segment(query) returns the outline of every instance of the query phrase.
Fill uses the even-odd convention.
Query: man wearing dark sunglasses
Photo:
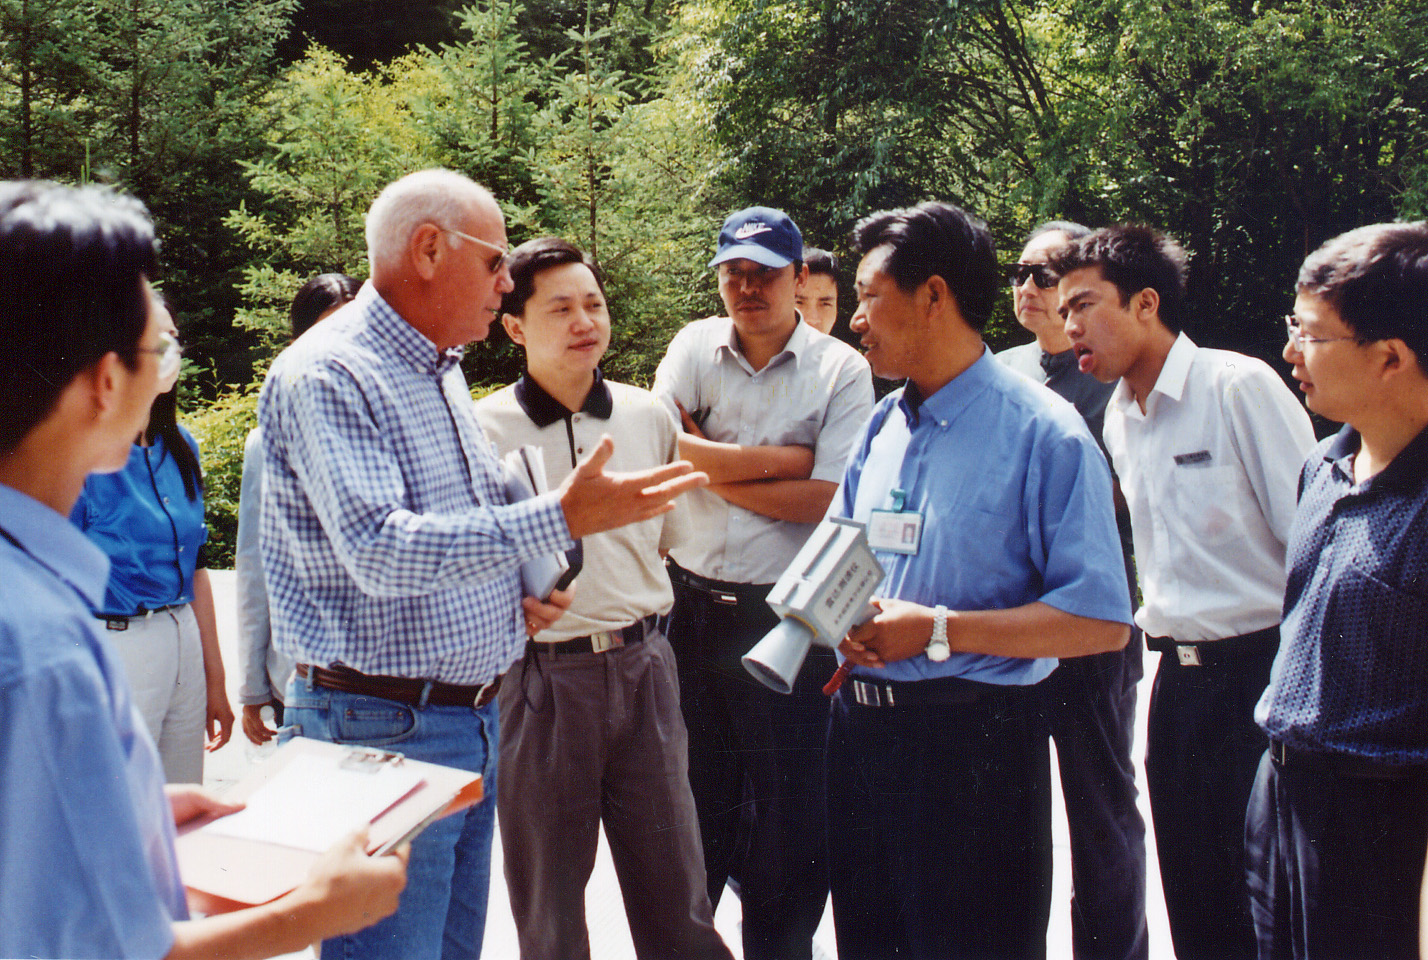
[[[1135,628],[1123,649],[1065,660],[1039,687],[1047,720],[1056,746],[1072,851],[1072,935],[1074,960],[1145,958],[1149,950],[1145,910],[1145,826],[1137,808],[1132,751],[1137,682],[1143,677],[1141,632]],[[1081,371],[1060,318],[1057,278],[1047,264],[1053,253],[1091,232],[1081,224],[1051,220],[1031,231],[1019,260],[1008,268],[1016,318],[1037,339],[998,353],[996,359],[1047,387],[1074,404],[1099,444],[1106,405],[1115,387]],[[1135,597],[1129,513],[1117,492],[1115,512],[1132,593]]]

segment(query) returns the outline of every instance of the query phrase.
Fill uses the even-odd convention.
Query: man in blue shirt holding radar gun
[[[203,919],[190,919],[173,849],[175,823],[233,809],[191,785],[165,789],[158,754],[135,707],[121,664],[93,615],[104,596],[109,563],[67,518],[89,473],[121,468],[164,378],[178,366],[177,343],[160,337],[160,306],[148,282],[157,268],[157,245],[148,216],[138,202],[106,190],[32,182],[0,183],[0,284],[7,293],[0,317],[0,711],[0,956],[87,958],[224,956],[256,958],[294,952],[321,938],[360,929],[395,911],[405,879],[406,854],[366,857],[364,833],[353,834],[332,849],[298,889],[268,904]]]
[[[1106,462],[1073,405],[995,361],[979,335],[995,304],[1001,275],[985,224],[948,203],[928,202],[913,208],[873,214],[855,227],[858,307],[851,322],[875,374],[909,381],[879,404],[850,461],[830,512],[867,524],[869,542],[886,575],[875,599],[878,615],[851,630],[839,648],[852,670],[833,700],[826,751],[832,896],[839,957],[1043,957],[1051,891],[1049,739],[1030,688],[1056,669],[1057,659],[1119,648],[1128,641],[1129,599]]]

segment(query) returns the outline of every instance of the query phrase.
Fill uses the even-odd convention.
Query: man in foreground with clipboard
[[[527,637],[559,618],[571,596],[522,597],[519,569],[526,560],[571,549],[582,536],[655,517],[673,508],[673,498],[707,480],[684,462],[631,474],[605,473],[613,442],[603,438],[556,491],[517,503],[507,500],[500,465],[479,425],[459,364],[464,344],[484,339],[511,284],[504,219],[491,193],[458,173],[427,169],[391,183],[375,200],[365,221],[372,275],[353,300],[286,349],[274,363],[258,403],[264,450],[263,566],[270,591],[275,646],[297,660],[283,735],[381,747],[410,757],[483,774],[487,799],[462,813],[436,822],[413,841],[407,889],[396,914],[370,930],[329,945],[347,958],[472,958],[480,956],[488,894],[498,742],[496,692]]]
[[[0,595],[0,878],[0,957],[263,957],[296,952],[319,938],[354,931],[394,911],[403,882],[405,854],[368,858],[363,833],[350,834],[323,855],[299,887],[269,904],[191,921],[174,853],[174,824],[236,810],[192,785],[165,788],[159,756],[136,708],[119,658],[93,616],[107,584],[107,559],[67,518],[88,474],[121,468],[164,377],[181,360],[177,341],[161,336],[160,306],[148,283],[158,264],[153,228],[140,203],[106,190],[22,182],[0,184],[0,284],[8,293],[0,318]]]

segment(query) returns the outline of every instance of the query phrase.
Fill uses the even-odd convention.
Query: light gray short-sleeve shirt
[[[676,400],[690,413],[710,440],[747,445],[805,445],[816,451],[812,478],[836,484],[871,412],[873,395],[870,368],[853,348],[799,321],[785,348],[761,370],[755,372],[741,352],[730,318],[712,317],[690,323],[674,337],[656,374],[655,393],[673,409]],[[773,583],[784,571],[816,525],[779,521],[731,504],[705,489],[686,494],[694,527],[693,539],[671,553],[681,566],[704,577],[732,582]]]

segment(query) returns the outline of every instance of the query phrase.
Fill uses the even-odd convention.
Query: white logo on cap
[[[760,234],[766,232],[770,232],[774,229],[768,225],[758,221],[751,221],[737,229],[734,235],[735,240],[743,240]]]

